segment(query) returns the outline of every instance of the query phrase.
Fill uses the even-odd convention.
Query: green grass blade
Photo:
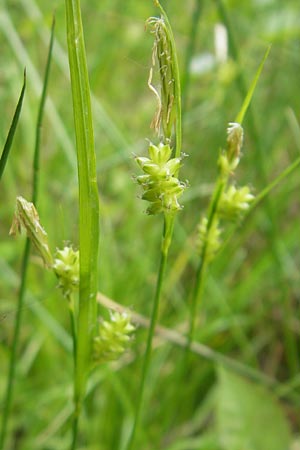
[[[252,82],[245,98],[242,107],[237,116],[235,120],[235,122],[242,124],[244,118],[251,101],[258,81],[260,77],[263,68],[266,60],[267,59],[271,49],[270,45],[267,49],[259,66]]]
[[[1,180],[7,161],[10,151],[15,133],[18,123],[22,107],[23,100],[25,92],[26,86],[26,70],[24,70],[24,77],[22,89],[19,98],[13,118],[8,134],[2,153],[0,160],[0,180]]]
[[[75,404],[73,449],[76,445],[77,422],[85,389],[90,360],[91,342],[96,316],[97,268],[98,245],[99,235],[99,203],[96,176],[96,167],[90,93],[82,24],[80,4],[80,0],[66,0],[67,39],[70,70],[77,152],[79,189],[79,240],[80,262],[80,280],[77,345],[74,396]]]

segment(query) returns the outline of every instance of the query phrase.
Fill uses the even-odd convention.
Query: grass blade
[[[99,231],[99,204],[96,176],[96,166],[90,92],[80,6],[80,0],[66,0],[67,39],[70,70],[77,153],[79,189],[79,241],[80,263],[80,279],[77,344],[75,370],[74,391],[74,397],[75,407],[73,429],[73,441],[72,448],[76,448],[78,420],[84,395],[90,360],[91,342],[96,316],[97,266]]]
[[[22,89],[19,98],[13,118],[8,134],[2,153],[0,160],[0,180],[1,180],[7,161],[10,151],[15,133],[18,123],[22,107],[23,100],[25,92],[26,86],[26,70],[24,70],[24,77]]]
[[[245,115],[252,99],[257,83],[259,79],[266,60],[267,59],[271,49],[271,46],[268,46],[268,47],[259,66],[252,82],[245,98],[242,107],[235,120],[235,122],[242,124]]]

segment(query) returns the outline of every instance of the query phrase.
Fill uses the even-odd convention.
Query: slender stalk
[[[80,0],[65,0],[68,52],[69,60],[75,129],[77,149],[77,156],[79,191],[79,241],[80,263],[80,277],[79,300],[77,331],[76,360],[74,382],[74,399],[73,436],[72,449],[76,447],[76,442],[79,416],[81,412],[90,362],[91,344],[93,335],[95,331],[96,315],[97,268],[99,233],[99,204],[96,173],[96,166],[90,92],[80,6]]]
[[[7,381],[6,395],[4,401],[2,424],[0,436],[0,450],[4,448],[7,431],[8,420],[12,401],[16,365],[17,351],[19,343],[23,306],[26,289],[27,276],[31,244],[29,239],[27,237],[23,254],[21,273],[21,279],[16,316],[14,327],[13,339],[9,365],[9,369]],[[40,139],[40,129],[42,121],[45,103],[52,53],[55,22],[53,18],[51,35],[46,66],[42,93],[40,102],[36,127],[36,135],[33,164],[32,195],[32,202],[36,204],[38,196],[39,182]],[[19,115],[22,103],[25,87],[24,83],[17,110]]]
[[[207,265],[207,241],[205,241],[201,253],[198,267],[196,275],[196,279],[192,295],[190,315],[189,331],[186,349],[186,358],[190,351],[191,345],[194,339],[197,317],[197,313],[202,296],[204,284],[205,276],[205,272]],[[220,199],[226,185],[226,181],[224,178],[220,178],[217,183],[214,192],[211,203],[209,209],[207,228],[207,235],[209,235],[210,230],[214,221],[217,211]]]
[[[4,400],[2,423],[0,438],[0,449],[3,450],[7,433],[8,420],[11,408],[15,376],[17,353],[19,343],[20,331],[21,327],[24,298],[26,290],[26,286],[28,266],[31,244],[29,238],[26,238],[25,248],[24,248],[21,271],[21,283],[18,298],[18,302],[14,327],[12,346],[11,350],[8,375],[7,379],[6,394]]]
[[[77,337],[76,322],[76,318],[74,300],[72,295],[69,295],[67,299],[68,301],[68,306],[70,318],[71,330],[73,345],[73,349],[74,367],[74,371],[75,369],[76,360],[77,342]]]
[[[165,239],[166,235],[164,231],[163,245],[162,246],[156,288],[152,310],[148,334],[145,354],[142,371],[136,406],[134,422],[128,445],[127,446],[127,450],[133,449],[136,434],[140,421],[141,412],[142,408],[144,395],[146,380],[150,364],[151,359],[152,347],[152,343],[156,325],[158,317],[159,306],[163,282],[167,261],[168,253],[168,249],[165,245]],[[164,226],[165,231],[167,226]]]

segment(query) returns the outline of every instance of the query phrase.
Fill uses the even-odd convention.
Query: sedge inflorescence
[[[61,250],[57,249],[53,265],[53,269],[58,279],[58,286],[62,291],[63,295],[67,297],[77,290],[79,286],[79,251],[75,251],[71,246],[66,246]]]
[[[142,199],[150,202],[150,206],[146,209],[148,214],[157,214],[161,212],[168,214],[176,212],[182,208],[177,199],[182,195],[186,187],[186,183],[181,182],[176,176],[181,165],[182,158],[171,158],[172,152],[170,145],[161,143],[157,146],[150,143],[148,151],[150,157],[136,157],[136,161],[145,174],[136,178],[137,182],[141,185],[144,191]]]
[[[130,320],[130,316],[126,313],[114,312],[110,311],[110,320],[102,320],[100,324],[98,336],[95,337],[93,341],[93,358],[95,363],[103,363],[116,360],[125,352],[132,338],[132,334],[135,329]]]
[[[221,236],[223,230],[220,225],[221,221],[228,222],[237,222],[241,220],[250,207],[251,203],[254,199],[254,197],[249,186],[236,187],[233,183],[230,183],[230,178],[234,173],[240,161],[241,151],[243,143],[243,127],[238,123],[229,123],[227,130],[227,144],[226,149],[221,150],[218,160],[219,176],[217,181],[216,188],[212,202],[213,207],[208,216],[202,218],[198,227],[198,246],[203,256],[204,251],[206,261],[212,260],[221,246],[222,243]]]

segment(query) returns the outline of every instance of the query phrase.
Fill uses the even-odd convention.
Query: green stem
[[[166,240],[170,242],[169,227],[167,232],[167,225],[165,221],[164,230],[164,236],[162,245],[159,269],[154,300],[153,305],[147,340],[146,349],[142,371],[136,406],[134,422],[128,445],[127,446],[127,450],[133,449],[136,433],[139,426],[144,394],[146,380],[151,360],[152,344],[155,328],[157,321],[162,288],[165,272],[168,254],[168,246],[165,244]]]
[[[75,450],[77,445],[78,429],[79,416],[80,414],[78,409],[77,411],[76,407],[73,414],[72,429],[72,442],[70,450]]]
[[[87,377],[90,366],[90,359],[92,339],[95,332],[96,314],[97,275],[99,232],[99,204],[96,171],[96,166],[90,92],[80,6],[80,0],[65,0],[66,12],[67,38],[72,94],[77,153],[79,192],[79,241],[80,263],[80,277],[79,300],[77,327],[76,360],[74,382],[74,413],[72,449],[76,447],[76,442],[79,417],[85,392]]]
[[[196,274],[196,279],[192,295],[192,300],[191,304],[190,317],[188,339],[186,349],[186,354],[187,356],[190,352],[191,345],[194,339],[197,317],[199,306],[202,296],[204,284],[205,275],[205,271],[207,266],[207,245],[208,239],[206,239],[203,246],[200,257],[199,263]],[[209,209],[207,228],[207,236],[209,236],[210,230],[212,226],[216,216],[219,203],[222,194],[226,185],[227,180],[222,177],[220,177],[216,185]]]
[[[73,296],[69,295],[67,299],[70,318],[71,330],[73,345],[73,350],[74,368],[74,372],[75,370],[76,362],[77,342],[77,341],[76,318],[74,300]]]
[[[7,380],[6,393],[4,400],[2,423],[0,438],[0,449],[3,450],[7,432],[8,417],[10,413],[15,375],[17,352],[19,341],[22,317],[23,306],[25,293],[26,289],[26,285],[28,266],[30,251],[31,244],[29,239],[27,237],[23,256],[22,266],[21,273],[21,282],[19,294],[18,298],[18,302],[14,327],[13,339],[11,352],[10,359],[8,376]]]

